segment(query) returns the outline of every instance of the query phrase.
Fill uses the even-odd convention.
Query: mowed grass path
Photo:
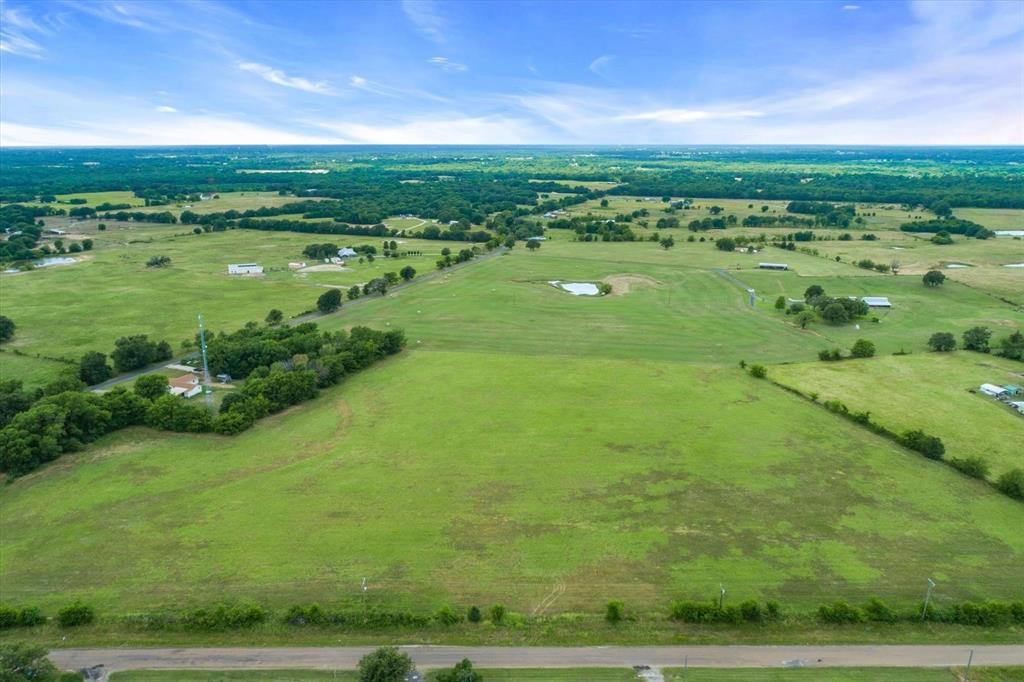
[[[962,351],[954,353],[933,353],[905,356],[892,356],[845,362],[788,364],[771,368],[771,376],[780,382],[797,388],[806,393],[819,393],[819,400],[840,400],[854,411],[870,410],[873,420],[897,432],[916,428],[941,437],[947,448],[946,457],[982,456],[992,466],[994,478],[1010,468],[1024,467],[1024,419],[1002,404],[980,393],[969,393],[983,383],[1024,385],[1024,366],[998,357]]]
[[[674,597],[711,598],[723,582],[732,600],[775,597],[793,609],[811,609],[824,600],[875,595],[906,605],[918,601],[925,576],[940,582],[935,599],[1019,597],[1024,559],[1021,505],[942,465],[926,461],[738,369],[716,365],[504,354],[410,351],[234,438],[124,430],[0,491],[0,592],[13,604],[36,603],[48,611],[79,596],[108,614],[250,597],[278,609],[297,602],[333,603],[360,598],[360,581],[367,577],[370,602],[423,610],[499,602],[527,614],[551,594],[550,611],[600,611],[607,599],[620,598],[637,611],[663,611]]]

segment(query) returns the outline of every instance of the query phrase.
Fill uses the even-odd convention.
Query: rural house
[[[788,270],[788,264],[774,263],[759,263],[758,267],[761,269],[778,270]]]
[[[344,247],[338,250],[338,257],[343,258],[352,258],[360,256],[355,250],[349,247]]]
[[[198,376],[191,373],[169,379],[169,392],[173,395],[180,396],[187,399],[199,394],[202,390],[202,386],[200,385]]]
[[[870,308],[892,308],[891,303],[887,297],[870,296],[866,296],[859,299],[862,301]]]

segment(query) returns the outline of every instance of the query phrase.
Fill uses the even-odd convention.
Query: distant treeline
[[[1015,149],[848,149],[840,157],[834,149],[759,148],[671,149],[594,149],[580,156],[582,149],[523,148],[527,155],[513,162],[514,149],[493,147],[480,156],[467,155],[469,148],[454,152],[450,149],[234,148],[43,150],[6,150],[1,202],[23,202],[61,194],[113,190],[132,191],[150,206],[186,200],[198,194],[237,191],[272,191],[298,197],[323,197],[346,200],[344,222],[368,224],[402,213],[481,224],[487,214],[526,205],[538,206],[537,193],[588,194],[587,188],[572,185],[577,180],[620,182],[610,193],[620,195],[689,196],[812,201],[863,201],[923,206],[942,199],[953,206],[1024,208],[1024,174],[1008,165],[1022,157]],[[741,171],[716,165],[722,161],[752,166]],[[313,166],[333,170],[318,174],[294,172]],[[286,171],[272,174],[238,172],[247,169]],[[809,164],[829,171],[801,169],[797,164]],[[565,199],[561,196],[545,206],[557,207]]]
[[[743,172],[739,182],[735,171],[673,169],[661,173],[649,172],[624,176],[624,184],[609,190],[608,194],[623,195],[669,196],[789,200],[831,202],[869,202],[916,205],[927,205],[942,200],[953,206],[1024,208],[1024,176],[1018,174],[938,175],[907,176],[877,173],[841,173],[826,175],[779,171]]]

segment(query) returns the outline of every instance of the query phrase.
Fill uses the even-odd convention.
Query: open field
[[[873,420],[897,432],[916,428],[941,437],[946,446],[946,457],[982,456],[993,468],[993,478],[1011,468],[1024,466],[1024,450],[1020,446],[1020,439],[1024,437],[1024,419],[997,401],[974,391],[983,382],[999,384],[1024,383],[1024,366],[1001,358],[964,351],[952,353],[933,353],[886,357],[844,362],[818,362],[781,365],[771,368],[771,376],[781,383],[795,387],[807,394],[815,391],[821,400],[840,400],[854,411],[870,410]]]
[[[308,261],[300,252],[306,244],[327,241],[325,236],[240,230],[193,235],[180,225],[149,226],[125,222],[123,229],[112,224],[106,232],[87,233],[97,244],[81,263],[0,276],[4,292],[3,311],[17,323],[18,331],[0,356],[0,366],[6,376],[32,382],[50,375],[53,367],[14,358],[12,350],[76,359],[90,349],[108,353],[121,335],[144,333],[158,339],[165,338],[174,346],[195,335],[197,314],[202,312],[211,330],[232,330],[251,320],[262,321],[270,308],[279,308],[289,317],[315,308],[316,298],[330,286],[347,288],[411,264],[421,274],[433,271],[442,247],[463,248],[465,244],[405,241],[404,248],[423,251],[425,255],[348,264],[346,268],[322,272],[297,272],[288,269],[288,261]],[[256,261],[265,267],[266,276],[228,276],[227,263]],[[168,255],[173,261],[167,268],[146,268],[146,260],[155,255]],[[337,238],[338,245],[370,243],[379,246],[377,238]]]
[[[234,438],[124,430],[2,489],[0,586],[7,600],[52,610],[79,596],[111,615],[249,597],[279,610],[295,603],[358,604],[360,580],[368,578],[369,604],[428,612],[440,606],[503,603],[521,614],[599,612],[608,599],[622,598],[633,612],[663,614],[673,598],[709,598],[725,583],[731,600],[776,598],[789,610],[807,612],[828,599],[878,596],[904,606],[917,603],[925,576],[939,581],[935,600],[1019,598],[1024,556],[1021,505],[948,468],[920,458],[736,368],[738,361],[777,363],[812,359],[819,350],[870,337],[883,355],[904,348],[920,353],[930,332],[986,324],[1001,334],[1022,323],[1021,311],[981,292],[953,283],[929,290],[914,276],[883,276],[803,253],[785,254],[797,272],[755,271],[757,257],[688,242],[666,252],[651,243],[577,243],[555,239],[533,254],[521,249],[320,320],[330,330],[358,324],[406,329],[410,351]],[[177,340],[191,335],[193,310],[200,305],[214,329],[262,317],[268,308],[311,305],[319,289],[287,270],[235,281],[222,273],[228,259],[283,266],[311,236],[238,231],[174,237],[161,230],[151,243],[98,244],[89,263],[5,278],[23,312],[16,342],[31,349],[108,348],[118,334],[143,331]],[[837,295],[890,295],[896,307],[860,329],[815,324],[803,331],[770,306],[777,294],[799,297],[812,282]],[[574,297],[547,284],[554,280],[612,282],[619,293],[601,298]],[[763,296],[752,308],[742,287],[714,271],[724,267]],[[144,258],[156,253],[172,255],[171,269],[146,272]],[[69,306],[96,323],[68,329],[64,317]],[[852,372],[873,363],[844,363],[826,368]],[[347,282],[364,273],[320,273]],[[160,318],[150,315],[153,300],[162,303]],[[424,251],[456,245],[430,241]],[[1008,448],[999,466],[1020,455]],[[883,362],[932,360],[918,355]],[[1004,430],[988,420],[976,427]]]
[[[1003,209],[969,208],[963,207],[954,209],[956,216],[979,223],[993,230],[1017,230],[1024,229],[1024,209]]]
[[[707,598],[727,584],[731,600],[777,597],[790,609],[808,609],[839,595],[859,601],[873,594],[903,605],[919,600],[922,575],[938,579],[937,599],[1018,597],[1024,541],[1020,531],[1020,505],[943,466],[898,451],[891,444],[738,370],[678,363],[484,353],[409,352],[290,412],[268,419],[235,438],[160,434],[141,429],[122,431],[4,489],[2,592],[14,604],[35,603],[49,610],[80,596],[107,614],[178,607],[238,596],[281,608],[294,603],[353,599],[366,575],[371,602],[392,608],[428,609],[500,601],[526,615],[545,604],[554,611],[596,611],[610,598],[623,598],[636,612],[663,611],[673,597]],[[437,438],[438,414],[425,404],[444,405],[444,438]],[[665,419],[646,419],[652,406],[661,406]]]

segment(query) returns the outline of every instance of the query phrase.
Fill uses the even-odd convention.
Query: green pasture
[[[952,353],[925,353],[840,362],[815,362],[781,365],[770,368],[771,377],[784,384],[798,388],[806,394],[817,393],[820,400],[840,400],[854,411],[870,411],[873,420],[897,432],[918,429],[940,437],[946,446],[946,458],[980,456],[991,464],[993,478],[1011,468],[1024,466],[1024,451],[1019,444],[1024,435],[1024,419],[1004,405],[976,391],[981,383],[1021,385],[1024,381],[1024,366],[998,357],[964,351]]]
[[[992,230],[1017,230],[1024,229],[1024,209],[992,208],[970,208],[963,207],[954,209],[954,214],[958,217],[979,223]]]
[[[548,353],[408,351],[302,406],[266,420],[237,437],[157,433],[141,428],[122,431],[2,489],[0,588],[12,604],[38,604],[48,612],[79,597],[108,615],[249,597],[279,610],[293,603],[367,603],[420,611],[501,602],[520,613],[600,612],[608,599],[623,599],[634,613],[661,612],[676,598],[711,598],[724,583],[730,600],[778,598],[787,610],[805,611],[838,596],[861,602],[873,594],[900,605],[916,604],[926,577],[937,579],[936,600],[1019,597],[1024,545],[1020,504],[948,468],[912,455],[808,402],[728,366],[566,355],[562,348],[594,332],[579,328]]]
[[[12,356],[11,350],[75,359],[89,349],[108,353],[119,336],[142,333],[169,341],[175,346],[196,333],[196,316],[202,312],[210,329],[231,330],[250,320],[262,321],[271,308],[279,308],[289,317],[315,308],[315,299],[329,287],[350,287],[411,264],[420,274],[433,271],[442,247],[461,249],[466,244],[431,241],[405,241],[405,248],[423,251],[425,255],[393,259],[378,258],[372,263],[349,262],[345,271],[301,272],[289,270],[289,261],[310,261],[300,253],[307,244],[328,240],[320,235],[235,230],[195,235],[178,225],[111,224],[106,232],[87,233],[96,242],[93,250],[78,255],[80,263],[0,276],[3,293],[3,312],[19,326],[0,358],[3,375],[32,382],[49,375],[49,367]],[[228,276],[228,263],[261,262],[266,273],[264,277]],[[147,268],[146,261],[157,254],[169,256],[173,261],[167,268]],[[334,240],[340,245],[369,243],[380,247],[380,239],[348,237]]]

